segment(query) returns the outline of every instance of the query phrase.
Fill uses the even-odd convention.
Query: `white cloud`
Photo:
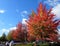
[[[60,34],[60,29],[58,29],[58,34]]]
[[[26,20],[28,19],[23,18],[22,20],[22,24],[26,24]]]
[[[2,34],[6,32],[7,34],[9,31],[9,30],[4,28],[0,30],[0,36],[2,36]]]
[[[2,14],[5,13],[5,10],[0,10],[1,15]]]
[[[60,19],[60,4],[59,4],[53,8],[52,9],[52,13],[54,13],[55,14],[57,19]]]
[[[3,32],[1,33],[8,32],[10,31],[6,29],[5,29],[0,30]]]
[[[45,0],[44,3],[49,4],[51,6],[55,6],[60,3],[60,0]]]
[[[16,29],[16,27],[12,27],[8,30],[12,30]]]
[[[16,27],[12,27],[8,29],[4,28],[0,30],[1,33],[0,34],[1,37],[3,33],[7,33],[6,34],[10,31],[16,29]]]
[[[22,11],[21,14],[25,14],[29,13],[25,10],[26,11]]]
[[[24,17],[29,13],[25,10],[20,13],[22,17]]]

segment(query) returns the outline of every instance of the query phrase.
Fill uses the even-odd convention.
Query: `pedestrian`
[[[12,40],[9,44],[9,46],[13,46],[13,42]]]
[[[9,46],[9,42],[6,42],[6,46]]]

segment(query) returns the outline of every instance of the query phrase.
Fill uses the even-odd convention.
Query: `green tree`
[[[0,38],[0,41],[4,42],[2,41],[7,41],[6,36],[6,34],[4,32]]]
[[[12,34],[14,30],[13,30],[11,31],[10,31],[6,37],[8,41],[9,41],[13,40],[12,35]]]

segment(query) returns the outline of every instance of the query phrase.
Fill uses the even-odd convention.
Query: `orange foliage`
[[[53,40],[57,40],[54,38],[58,37],[55,35],[58,35],[57,30],[58,32],[57,28],[60,23],[60,20],[54,20],[55,15],[51,13],[51,10],[53,9],[47,10],[46,7],[41,3],[40,2],[38,9],[37,8],[37,13],[36,13],[33,11],[31,16],[30,16],[28,21],[26,21],[27,23],[28,30],[28,34],[30,34],[32,36],[37,37],[39,35],[40,38],[41,36],[41,39],[45,38],[46,36],[52,39]],[[50,34],[52,35],[49,35]]]
[[[22,23],[18,23],[17,28],[18,29],[15,29],[12,35],[13,39],[16,41],[22,41],[23,42],[24,41],[26,36],[25,37],[25,32],[23,31],[25,31],[22,27]]]

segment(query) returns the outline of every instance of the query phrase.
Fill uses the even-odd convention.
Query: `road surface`
[[[4,46],[6,45],[0,44],[0,46]]]

